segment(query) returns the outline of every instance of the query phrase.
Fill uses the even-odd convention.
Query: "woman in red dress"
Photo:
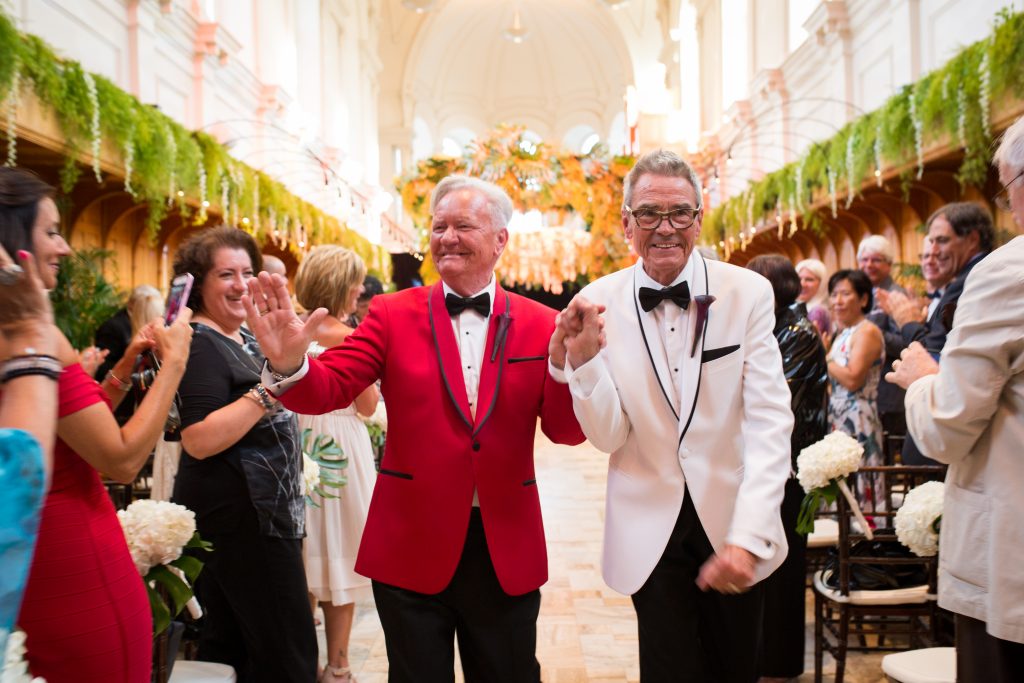
[[[58,356],[64,368],[58,383],[59,405],[51,484],[41,516],[38,539],[18,623],[26,633],[27,657],[32,673],[51,682],[149,683],[151,667],[152,625],[146,590],[131,558],[115,512],[98,475],[98,470],[118,481],[131,482],[148,457],[161,431],[186,363],[191,337],[187,311],[169,328],[156,323],[133,341],[122,362],[115,366],[101,386],[84,372],[70,343],[61,335]],[[55,287],[59,263],[71,251],[60,231],[60,217],[52,197],[53,189],[28,171],[0,167],[0,243],[11,254],[23,249],[34,254],[45,288]],[[136,354],[155,346],[162,357],[162,369],[132,419],[121,429],[111,413],[111,405],[122,399]],[[7,350],[13,355],[34,351]]]

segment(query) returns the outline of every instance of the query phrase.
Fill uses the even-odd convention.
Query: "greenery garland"
[[[956,176],[962,186],[983,184],[987,177],[992,143],[988,105],[1006,98],[1024,99],[1024,13],[1004,9],[997,14],[992,35],[967,47],[941,68],[902,88],[881,107],[849,123],[832,138],[812,145],[801,159],[765,176],[705,215],[701,240],[731,249],[748,241],[744,230],[773,222],[781,204],[788,205],[791,194],[800,206],[811,196],[825,203],[824,208],[803,215],[803,226],[821,233],[824,228],[820,211],[828,212],[829,174],[837,174],[838,191],[854,197],[873,173],[881,173],[880,163],[888,163],[891,168],[912,164],[911,168],[898,176],[905,197],[916,173],[917,141],[926,146],[946,142],[964,148],[964,157]],[[754,208],[752,221],[746,213],[750,202]]]
[[[171,206],[176,206],[184,219],[200,225],[206,221],[206,207],[217,206],[226,223],[232,214],[244,216],[239,227],[248,231],[259,241],[271,239],[300,256],[310,244],[337,243],[355,250],[370,267],[380,262],[380,249],[333,217],[304,201],[265,174],[231,157],[226,149],[207,133],[190,131],[151,106],[147,106],[100,75],[92,74],[98,104],[101,134],[128,158],[121,160],[130,171],[130,190],[133,197],[148,206],[148,228],[151,239],[156,237]],[[85,73],[78,62],[60,57],[40,37],[20,33],[6,14],[0,10],[0,102],[4,101],[16,78],[54,112],[66,144],[66,158],[60,174],[61,191],[69,194],[81,176],[83,152],[92,148],[95,111]],[[276,236],[264,230],[270,215],[289,216],[290,234]],[[229,205],[222,206],[222,181],[226,186]],[[204,169],[208,182],[201,192],[200,168]]]

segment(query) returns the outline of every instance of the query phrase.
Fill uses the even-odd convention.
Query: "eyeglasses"
[[[632,209],[626,205],[625,211],[629,213],[636,222],[637,226],[645,230],[656,230],[661,224],[663,220],[667,218],[671,227],[678,230],[683,230],[692,226],[696,216],[700,211],[702,207],[683,207],[664,212],[648,208]]]
[[[1001,210],[1010,212],[1012,209],[1009,194],[1011,186],[1023,177],[1024,177],[1024,171],[1021,171],[1008,183],[1003,186],[993,199],[996,206]]]

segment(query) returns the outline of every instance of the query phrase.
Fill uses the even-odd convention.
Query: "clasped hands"
[[[576,296],[565,309],[557,315],[555,328],[549,343],[549,354],[552,365],[563,370],[567,358],[573,368],[578,368],[593,358],[606,344],[603,315],[606,306],[593,303],[581,296]]]

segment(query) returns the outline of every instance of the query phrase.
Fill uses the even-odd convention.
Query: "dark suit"
[[[963,290],[967,277],[974,266],[987,256],[988,252],[983,252],[972,257],[945,289],[932,315],[924,323],[912,322],[903,326],[901,331],[904,341],[904,348],[915,341],[920,342],[931,355],[938,355],[944,347],[953,321],[953,313]],[[901,453],[901,463],[908,465],[939,465],[936,461],[922,454],[908,432]]]

